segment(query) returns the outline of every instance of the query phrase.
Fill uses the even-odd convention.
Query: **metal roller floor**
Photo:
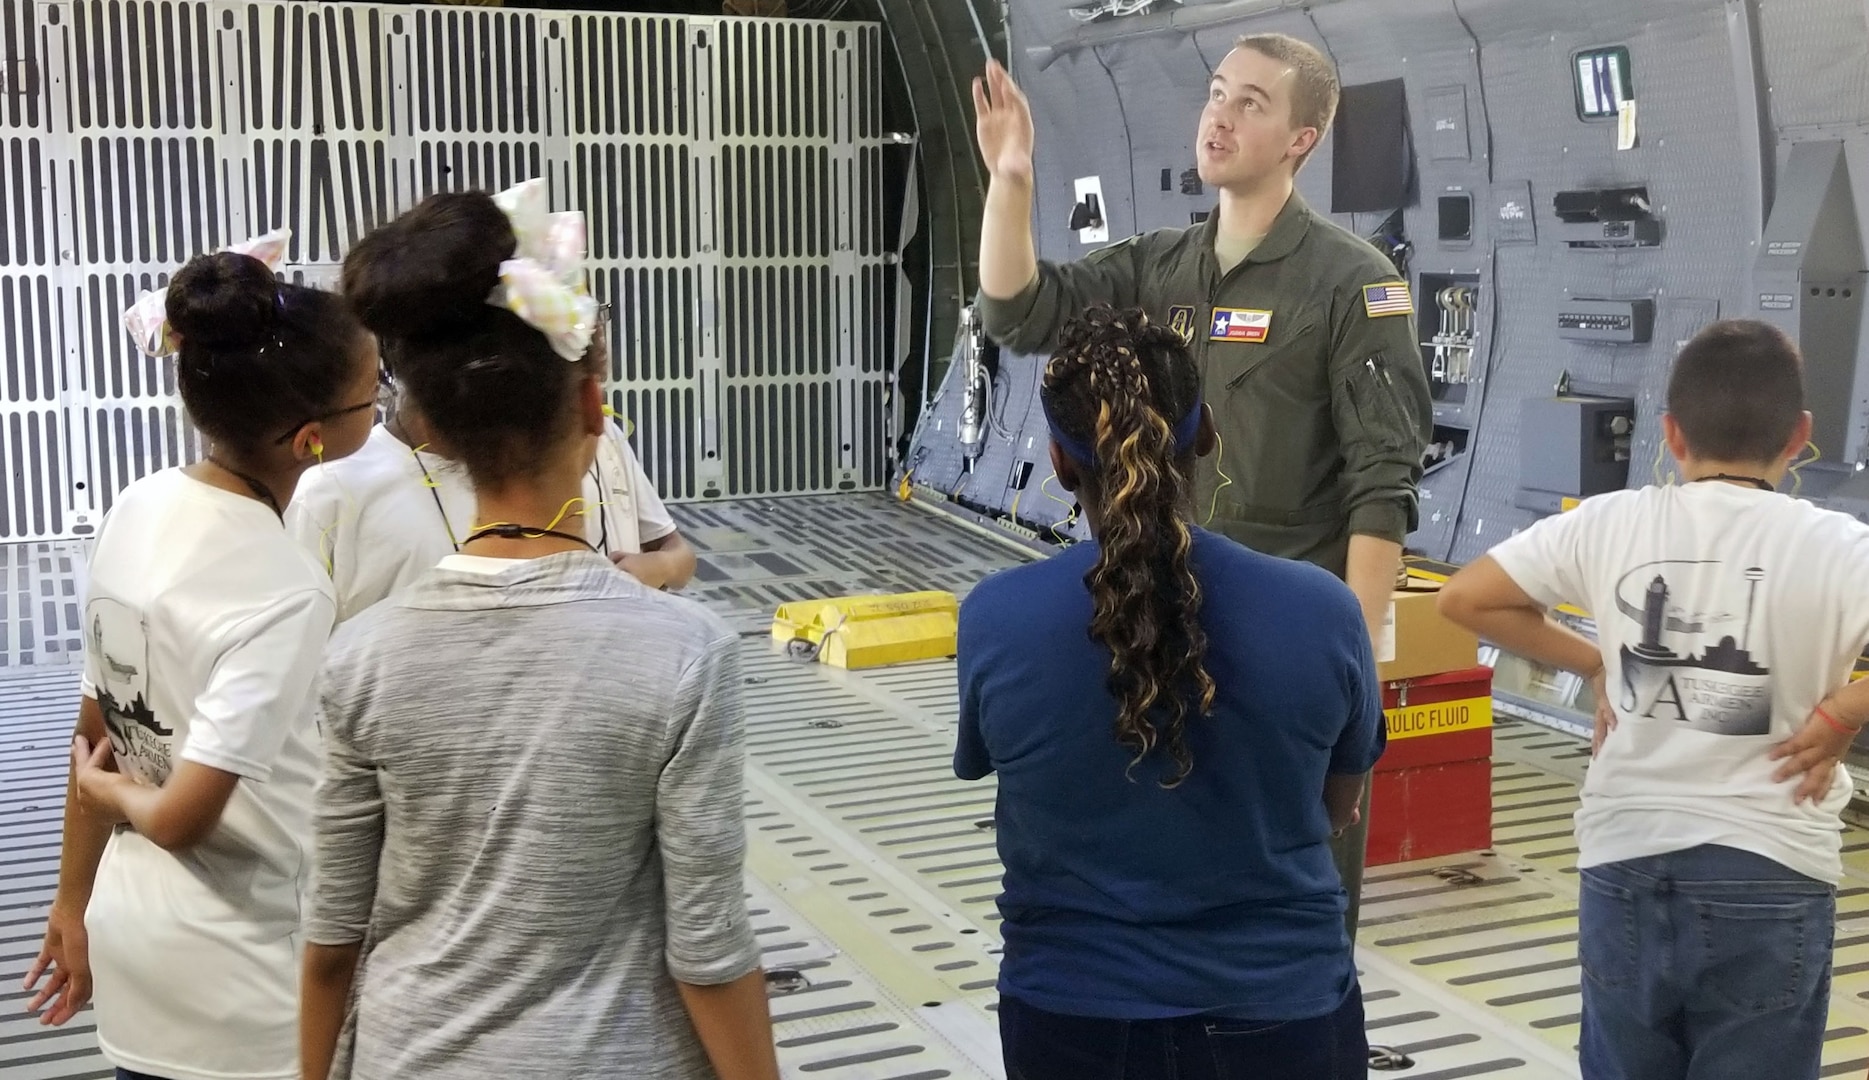
[[[856,674],[791,660],[766,637],[772,609],[787,599],[871,590],[949,589],[957,592],[1023,556],[934,511],[869,495],[677,507],[684,532],[702,552],[702,571],[690,591],[744,631],[749,709],[748,891],[770,970],[789,973],[775,982],[775,1034],[787,1076],[831,1080],[934,1080],[941,1077],[1001,1077],[994,1017],[999,867],[991,829],[992,783],[960,783],[949,771],[956,698],[952,662],[931,662]],[[1360,954],[1372,1038],[1408,1058],[1403,1074],[1422,1080],[1577,1077],[1576,853],[1569,822],[1587,753],[1577,740],[1522,721],[1500,720],[1494,753],[1495,847],[1491,852],[1372,869],[1366,883]],[[107,1077],[87,1015],[50,1030],[24,1015],[19,980],[35,952],[56,877],[59,815],[76,683],[76,600],[83,553],[72,544],[0,549],[8,621],[0,671],[0,1076],[13,1080]],[[1844,847],[1851,877],[1839,899],[1837,964],[1824,1076],[1861,1076],[1869,1055],[1869,835],[1851,829]]]

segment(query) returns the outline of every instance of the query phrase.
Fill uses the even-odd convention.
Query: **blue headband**
[[[1041,400],[1051,438],[1071,460],[1086,469],[1094,469],[1096,461],[1095,449],[1089,444],[1064,432],[1052,413],[1048,396],[1041,394]],[[1202,394],[1198,393],[1190,408],[1172,430],[1177,457],[1192,449],[1199,433],[1203,402]]]

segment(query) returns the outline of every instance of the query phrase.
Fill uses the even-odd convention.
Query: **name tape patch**
[[[1272,311],[1249,309],[1215,307],[1210,330],[1210,341],[1263,342],[1267,340],[1272,315]]]

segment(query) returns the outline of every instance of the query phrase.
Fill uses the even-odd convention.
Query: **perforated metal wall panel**
[[[873,489],[883,484],[884,383],[894,328],[882,234],[880,89],[881,27],[870,24],[278,2],[18,1],[0,8],[0,444],[5,449],[0,540],[88,535],[125,483],[195,454],[167,363],[140,356],[119,326],[120,311],[191,256],[280,225],[292,228],[291,276],[329,287],[349,244],[434,191],[499,187],[544,175],[556,207],[582,207],[590,217],[592,288],[610,309],[612,404],[632,421],[637,451],[665,497],[674,500]]]
[[[703,232],[702,307],[718,303],[719,340],[710,343],[722,360],[722,455],[728,494],[794,490],[850,490],[882,483],[882,382],[885,359],[881,192],[881,137],[879,99],[880,28],[737,20],[700,44],[711,68],[702,75],[718,95],[696,134],[718,165],[701,183],[715,186],[720,215]]]
[[[0,479],[0,540],[57,534],[67,528],[68,508],[65,496],[71,460],[66,444],[71,432],[64,409],[64,375],[61,357],[62,339],[50,266],[55,248],[44,195],[50,176],[49,151],[43,134],[44,110],[35,97],[9,92],[22,73],[4,58],[25,55],[35,39],[37,23],[31,5],[7,5],[0,9],[0,56],[7,93],[0,94],[0,190],[10,194],[0,212],[0,460],[8,465]]]

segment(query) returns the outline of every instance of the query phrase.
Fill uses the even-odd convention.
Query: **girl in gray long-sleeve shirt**
[[[588,547],[579,533],[581,481],[604,425],[596,375],[607,365],[590,329],[595,314],[544,242],[564,228],[527,211],[543,191],[520,189],[500,205],[483,193],[436,196],[359,244],[345,263],[345,290],[367,325],[384,339],[407,390],[479,490],[478,527],[422,581],[348,623],[332,642],[321,686],[327,761],[319,794],[304,996],[305,1076],[329,1075],[349,987],[356,985],[350,1077],[488,1077],[777,1078],[761,974],[743,897],[743,719],[736,635],[695,603],[649,590]]]

